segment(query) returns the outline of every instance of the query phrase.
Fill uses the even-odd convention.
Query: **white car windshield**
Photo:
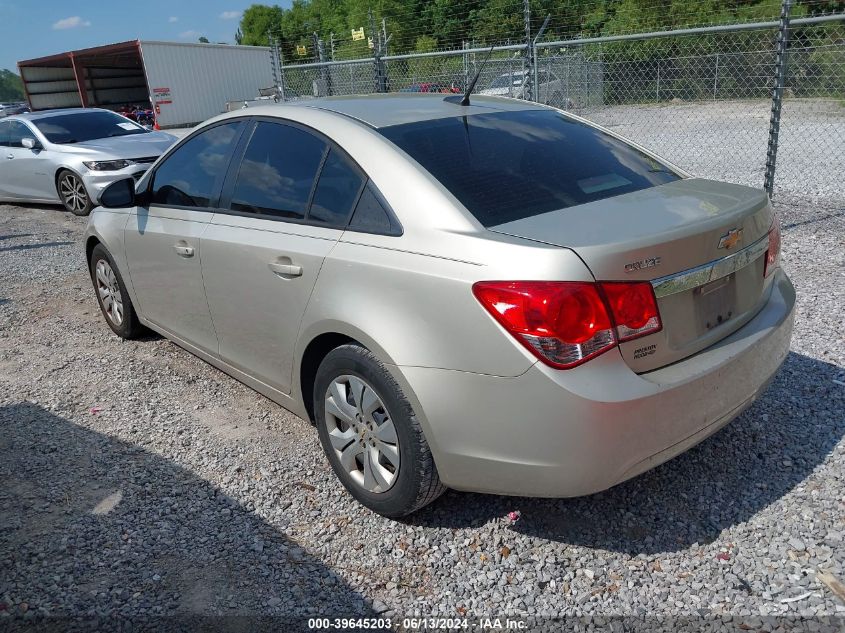
[[[100,111],[89,111],[69,114],[57,115],[31,121],[51,143],[62,144],[78,143],[97,139],[147,133],[146,129],[126,118],[112,112]]]

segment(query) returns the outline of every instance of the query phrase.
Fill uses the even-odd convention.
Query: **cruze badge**
[[[630,273],[658,266],[661,262],[661,258],[659,257],[651,257],[638,261],[629,263],[625,265],[625,272]]]
[[[718,248],[730,249],[733,247],[742,239],[743,229],[731,229],[728,233],[722,236],[719,241]]]

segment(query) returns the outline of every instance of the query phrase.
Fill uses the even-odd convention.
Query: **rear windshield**
[[[447,118],[386,127],[378,130],[418,162],[438,180],[486,227],[492,226],[655,186],[680,179],[678,174],[653,158],[605,133],[551,110],[526,110]]]
[[[115,113],[102,111],[89,111],[63,115],[58,115],[37,119],[32,121],[43,135],[52,143],[65,144],[82,142],[104,138],[147,133],[144,128]]]

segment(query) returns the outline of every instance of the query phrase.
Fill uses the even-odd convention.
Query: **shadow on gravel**
[[[594,496],[569,499],[529,499],[450,492],[433,505],[408,518],[414,524],[451,528],[480,525],[505,516],[509,510],[520,510],[523,518],[513,526],[513,530],[535,537],[631,554],[670,552],[715,540],[724,529],[745,521],[793,489],[824,461],[845,434],[845,389],[832,381],[845,372],[836,366],[790,352],[785,364],[766,393],[740,417],[698,446],[651,471]]]
[[[0,252],[28,250],[43,248],[48,248],[73,245],[75,242],[67,241],[50,241],[52,242],[47,242],[32,244],[27,244],[4,247],[0,247]]]
[[[0,235],[0,241],[17,238],[33,236],[35,234],[29,233],[20,233],[16,234],[10,234]]]
[[[163,458],[135,446],[79,426],[29,403],[0,407],[0,573],[0,610],[15,617],[0,617],[0,630],[206,630],[211,631],[304,630],[309,616],[374,617],[376,613],[341,578],[286,537],[201,478]]]

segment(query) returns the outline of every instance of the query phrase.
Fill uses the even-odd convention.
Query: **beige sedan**
[[[128,179],[106,189],[87,229],[86,254],[105,321],[120,337],[133,338],[149,327],[316,425],[328,461],[347,490],[364,505],[387,516],[403,516],[431,502],[447,488],[513,495],[576,496],[603,490],[677,455],[727,424],[762,393],[788,353],[796,294],[779,264],[780,231],[764,191],[691,177],[652,154],[598,127],[549,107],[523,101],[475,96],[469,106],[449,95],[403,94],[323,99],[237,111],[209,120],[167,152],[135,186]]]

